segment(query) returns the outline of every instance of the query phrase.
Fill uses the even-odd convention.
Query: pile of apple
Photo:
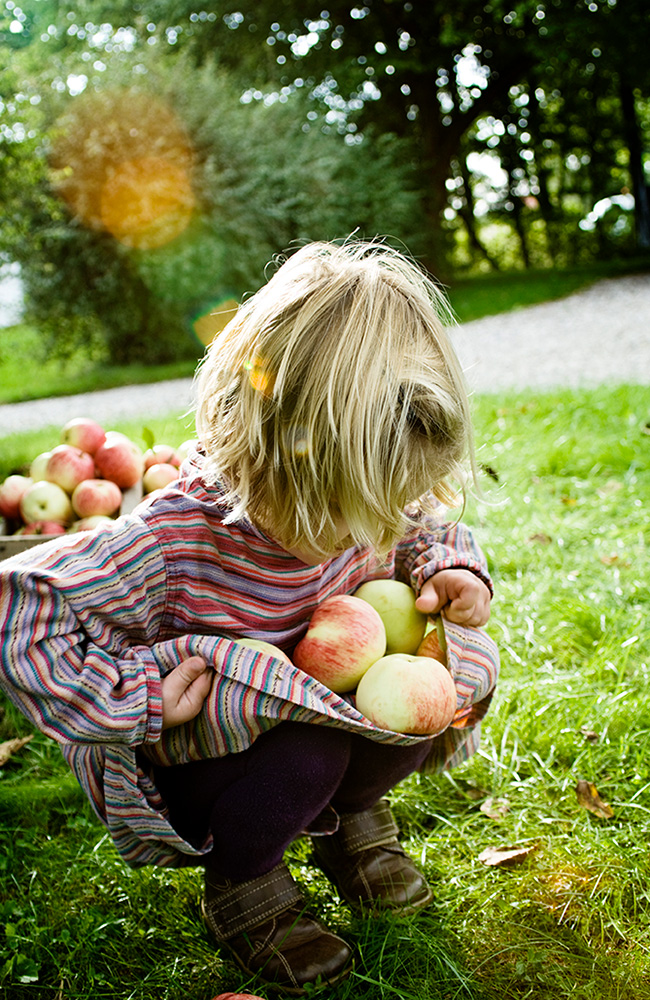
[[[294,649],[292,663],[337,693],[356,692],[356,706],[363,715],[382,728],[406,734],[429,735],[442,732],[453,720],[457,705],[455,684],[447,667],[436,629],[427,630],[428,618],[416,608],[414,591],[408,585],[392,579],[367,581],[353,594],[327,598],[315,611],[305,635]],[[243,639],[241,643],[291,662],[281,649],[261,640]]]
[[[0,485],[0,516],[5,519],[9,533],[25,535],[56,535],[71,531],[87,530],[120,514],[124,492],[138,486],[144,495],[161,488],[177,478],[180,464],[194,442],[187,441],[177,449],[161,444],[144,451],[131,439],[117,431],[107,431],[93,419],[78,416],[67,422],[61,430],[59,443],[49,451],[37,455],[31,463],[28,475],[12,474]]]

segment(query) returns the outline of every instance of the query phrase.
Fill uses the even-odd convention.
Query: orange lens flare
[[[86,93],[72,99],[68,110],[58,121],[50,158],[52,183],[74,216],[90,228],[107,231],[126,246],[141,249],[160,247],[174,240],[188,225],[195,209],[195,200],[192,188],[193,153],[188,133],[171,108],[150,94],[134,90],[110,89],[96,93]]]
[[[252,359],[244,363],[244,370],[247,371],[250,384],[257,391],[268,397],[272,396],[275,380],[273,373],[266,363],[264,358],[256,354]]]

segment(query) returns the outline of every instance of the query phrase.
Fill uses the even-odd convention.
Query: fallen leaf
[[[25,745],[33,739],[33,735],[30,735],[24,738],[17,738],[0,743],[0,767],[2,766]]]
[[[576,785],[576,794],[579,805],[591,812],[599,818],[606,819],[612,818],[614,814],[610,805],[602,800],[595,785],[587,780],[579,779]]]
[[[584,727],[580,728],[580,733],[587,741],[593,742],[599,739],[599,734],[596,732],[588,729]]]
[[[618,554],[613,554],[611,555],[601,555],[599,558],[601,563],[608,566],[618,564],[625,568],[630,568],[631,564],[627,561],[622,561],[621,558]]]
[[[505,847],[501,848],[493,847],[485,849],[477,858],[485,865],[493,867],[502,866],[508,867],[517,865],[521,863],[532,853],[537,849],[537,845],[533,845],[526,847]]]
[[[548,534],[541,532],[532,535],[527,539],[528,543],[535,543],[540,544],[547,545],[552,543],[552,538]]]
[[[510,804],[506,799],[500,798],[488,798],[480,807],[480,811],[492,819],[501,819],[510,811]]]
[[[577,504],[577,499],[569,496],[561,496],[561,502],[566,506],[573,506]]]

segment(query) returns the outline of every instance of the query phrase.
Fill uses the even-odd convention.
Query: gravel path
[[[480,393],[517,388],[589,387],[607,382],[650,385],[650,274],[602,281],[583,291],[560,300],[474,321],[460,326],[452,336],[471,387]],[[59,428],[74,416],[91,416],[105,425],[122,420],[159,416],[191,406],[191,379],[181,379],[147,385],[137,385],[85,394],[21,403],[0,405],[0,436],[50,426]]]

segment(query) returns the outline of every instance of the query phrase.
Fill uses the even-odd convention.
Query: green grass
[[[0,330],[0,404],[33,399],[95,391],[120,386],[191,376],[197,363],[191,359],[170,364],[153,366],[135,365],[123,366],[111,365],[89,353],[78,351],[66,360],[48,354],[39,332],[26,323]],[[197,360],[202,350],[197,344]]]
[[[471,501],[466,515],[489,557],[497,590],[490,629],[502,651],[502,677],[483,731],[482,748],[471,761],[446,776],[411,776],[391,795],[407,849],[421,862],[436,892],[432,907],[412,918],[362,919],[351,914],[310,862],[307,841],[292,844],[288,859],[315,911],[355,946],[361,958],[350,980],[320,994],[328,1000],[643,1000],[650,998],[650,561],[650,437],[645,433],[650,404],[644,387],[617,387],[579,392],[521,393],[475,399],[480,458],[499,478],[485,478],[483,498]],[[49,739],[38,735],[0,771],[0,989],[7,1000],[209,1000],[221,992],[246,990],[271,1000],[272,991],[241,973],[211,948],[199,919],[200,872],[125,868]],[[513,868],[488,868],[479,859],[483,849],[502,846],[535,847],[526,860]],[[592,782],[614,811],[611,819],[598,819],[579,804],[574,787],[580,778]],[[32,732],[31,725],[9,705],[0,719],[0,741]],[[484,807],[496,798],[506,811],[491,819]]]
[[[492,315],[561,298],[586,288],[596,281],[648,270],[648,259],[605,261],[561,270],[522,270],[514,272],[494,273],[450,282],[447,292],[456,315],[460,322],[468,322],[488,315]]]

